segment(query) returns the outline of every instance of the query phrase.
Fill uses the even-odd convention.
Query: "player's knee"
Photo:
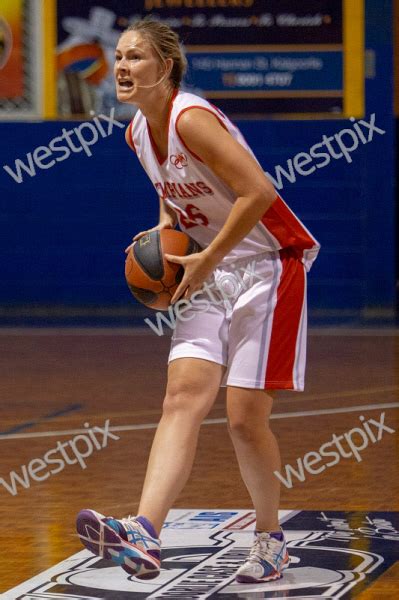
[[[228,423],[228,429],[230,436],[233,440],[238,440],[247,442],[251,442],[254,437],[253,427],[252,429],[251,424],[244,419],[240,420],[230,420]]]
[[[260,423],[253,419],[242,413],[235,415],[230,415],[228,421],[228,430],[230,435],[233,440],[237,440],[248,443],[256,443],[260,437],[264,437],[266,428],[265,423]]]
[[[211,401],[206,392],[206,388],[203,384],[199,385],[182,380],[169,383],[166,392],[163,405],[163,415],[170,415],[186,413],[196,419],[201,419],[205,417],[210,407]]]
[[[168,391],[165,396],[163,404],[163,415],[169,415],[188,410],[188,399],[187,395],[183,392],[174,392]]]

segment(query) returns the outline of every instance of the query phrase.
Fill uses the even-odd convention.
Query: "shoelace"
[[[129,516],[124,518],[118,519],[122,522],[126,522],[135,521],[136,518],[134,516],[130,515],[127,515]]]
[[[250,551],[248,559],[246,559],[252,562],[257,562],[260,560],[265,560],[273,565],[275,557],[275,553],[274,548],[279,544],[278,540],[271,537],[263,537],[257,536]]]
[[[124,518],[118,519],[122,524],[125,528],[130,529],[129,525],[130,526],[132,526],[133,523],[132,522],[136,523],[136,520],[134,516],[130,515],[128,517]]]

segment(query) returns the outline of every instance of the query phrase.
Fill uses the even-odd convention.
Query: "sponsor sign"
[[[62,114],[86,114],[92,109],[105,111],[117,105],[112,71],[115,46],[121,31],[131,23],[148,15],[170,25],[180,36],[186,47],[189,69],[184,88],[216,102],[228,115],[261,117],[270,114],[323,113],[344,114],[345,99],[349,92],[345,88],[345,60],[352,60],[360,64],[361,48],[346,54],[344,29],[351,18],[349,0],[309,0],[299,3],[295,0],[222,0],[138,0],[130,4],[122,0],[88,0],[83,3],[72,3],[67,0],[58,0],[57,12],[58,46],[59,107]],[[119,106],[116,115],[131,117],[132,108]]]

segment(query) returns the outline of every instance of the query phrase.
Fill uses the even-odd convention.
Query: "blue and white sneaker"
[[[289,565],[289,557],[283,532],[275,532],[277,533],[259,532],[255,532],[255,538],[249,556],[244,563],[238,570],[236,574],[236,581],[240,583],[257,583],[266,582],[278,579],[282,577],[282,573]]]
[[[79,512],[76,524],[78,534],[84,546],[96,555],[114,562],[119,565],[128,573],[140,579],[152,579],[158,576],[160,572],[160,540],[152,536],[144,525],[151,528],[151,524],[144,517],[130,517],[118,520],[111,517],[107,517],[88,508]]]

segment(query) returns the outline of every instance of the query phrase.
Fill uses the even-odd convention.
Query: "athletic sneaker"
[[[157,577],[160,572],[160,542],[150,522],[142,516],[124,518],[120,520],[105,516],[92,510],[86,509],[79,512],[76,524],[78,534],[84,546],[96,555],[114,562],[119,565],[128,573],[140,579],[151,579]]]
[[[258,583],[271,581],[282,577],[282,571],[288,567],[289,563],[289,557],[283,532],[275,532],[277,533],[259,532],[255,532],[255,539],[249,555],[245,562],[238,570],[236,574],[236,581],[240,583]]]

